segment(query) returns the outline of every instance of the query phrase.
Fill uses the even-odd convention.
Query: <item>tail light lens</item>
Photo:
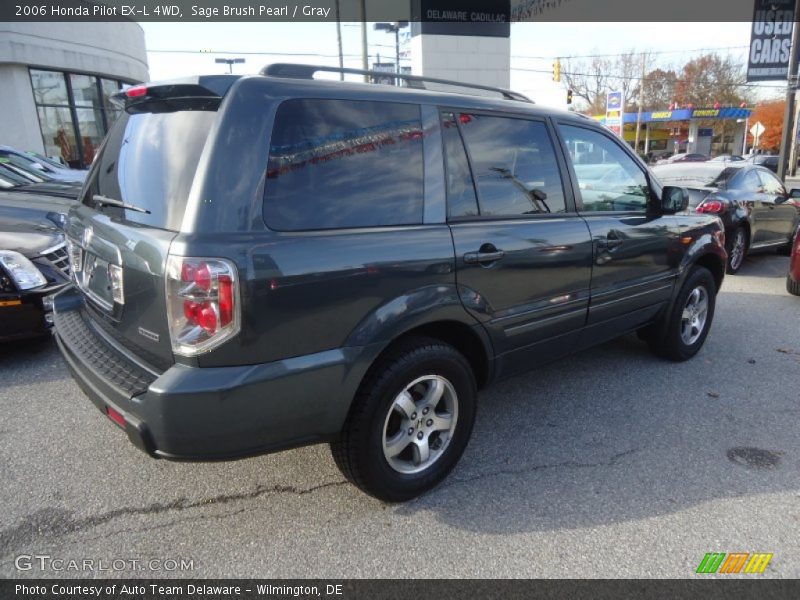
[[[726,204],[719,200],[712,200],[706,199],[696,208],[696,212],[700,213],[713,214],[719,214],[723,213],[726,209]]]
[[[210,351],[237,334],[240,329],[240,314],[238,282],[234,265],[226,260],[169,256],[167,263],[167,304],[170,334],[173,352],[186,356],[193,356]]]

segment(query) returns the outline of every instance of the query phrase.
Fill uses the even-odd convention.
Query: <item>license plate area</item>
[[[112,287],[109,272],[109,262],[89,252],[84,252],[83,267],[78,280],[79,286],[88,298],[105,311],[111,313],[113,312],[114,306]]]

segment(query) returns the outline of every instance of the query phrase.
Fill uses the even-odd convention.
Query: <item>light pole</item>
[[[228,73],[232,74],[233,70],[233,64],[240,64],[245,63],[245,58],[216,58],[214,63],[221,64],[227,64],[229,69]]]
[[[408,21],[399,21],[390,23],[384,22],[374,23],[374,29],[376,30],[388,32],[393,32],[395,36],[396,62],[395,67],[396,74],[400,75],[400,51],[399,30],[408,26]],[[396,85],[400,84],[399,79],[396,79]]]

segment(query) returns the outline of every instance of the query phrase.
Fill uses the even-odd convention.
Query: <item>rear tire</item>
[[[714,278],[710,271],[703,267],[697,266],[691,272],[683,284],[669,312],[665,316],[666,321],[660,324],[661,335],[651,337],[648,341],[652,351],[663,358],[675,361],[684,361],[694,356],[701,348],[708,334],[714,316],[716,295],[716,286]]]
[[[445,478],[461,457],[471,434],[476,414],[477,388],[474,375],[466,358],[452,346],[435,339],[415,336],[404,341],[382,358],[363,381],[339,438],[329,445],[335,462],[347,479],[370,495],[387,502],[402,502],[413,498],[431,489]]]
[[[734,231],[730,238],[726,243],[726,250],[728,254],[728,258],[726,266],[726,272],[732,275],[736,274],[743,264],[747,249],[747,233],[744,227],[738,226]]]
[[[787,275],[786,286],[789,293],[796,296],[800,296],[800,282],[793,281],[791,277]]]

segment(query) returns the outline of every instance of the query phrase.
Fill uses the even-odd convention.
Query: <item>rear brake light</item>
[[[133,86],[125,90],[125,95],[129,98],[144,97],[147,93],[147,86]]]
[[[240,317],[238,285],[235,266],[227,260],[169,256],[167,263],[167,304],[170,334],[173,352],[186,356],[192,356],[209,351],[237,334],[240,329]]]
[[[696,208],[696,212],[701,213],[718,214],[724,212],[726,207],[725,203],[721,201],[717,200],[707,200],[702,203]]]

